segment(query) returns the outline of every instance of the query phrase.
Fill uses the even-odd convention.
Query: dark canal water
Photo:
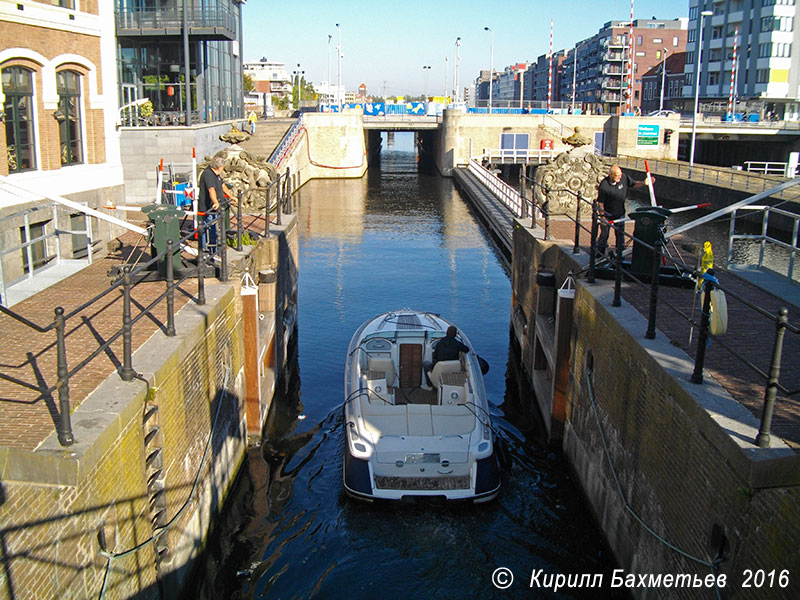
[[[312,181],[299,191],[300,262],[297,365],[285,392],[275,401],[262,447],[252,449],[226,515],[211,543],[194,598],[339,598],[351,600],[377,598],[597,598],[598,590],[553,594],[527,587],[533,569],[562,574],[603,573],[608,582],[614,563],[563,458],[544,444],[541,425],[528,415],[532,394],[516,377],[509,335],[510,287],[508,272],[487,236],[449,180],[419,171],[410,134],[398,135],[392,148],[385,145],[382,160],[362,180]],[[378,313],[403,307],[437,312],[460,325],[492,368],[485,378],[495,423],[514,460],[504,473],[502,491],[496,500],[483,505],[367,504],[346,498],[342,486],[343,419],[342,414],[344,360],[349,339],[359,324]],[[516,580],[503,592],[492,586],[492,572],[499,567],[511,568]]]

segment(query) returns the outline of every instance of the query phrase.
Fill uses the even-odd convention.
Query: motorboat
[[[442,497],[448,500],[488,501],[497,495],[500,485],[500,472],[488,402],[483,379],[489,365],[478,356],[465,334],[458,329],[457,339],[469,348],[469,352],[460,352],[458,360],[442,360],[433,364],[433,351],[452,324],[436,314],[404,309],[378,315],[362,324],[351,338],[346,359],[344,389],[345,445],[343,475],[345,491],[353,497],[370,500],[380,499],[397,500],[418,497]]]

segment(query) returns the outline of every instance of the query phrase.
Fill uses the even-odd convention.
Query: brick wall
[[[692,361],[660,335],[653,341],[643,339],[647,320],[623,301],[623,306],[612,309],[613,283],[599,281],[592,285],[578,279],[574,309],[570,361],[570,379],[563,450],[613,553],[627,574],[692,574],[704,579],[712,570],[681,555],[648,533],[624,504],[665,540],[707,562],[716,557],[715,528],[723,533],[728,545],[718,571],[727,576],[724,598],[796,598],[800,592],[800,555],[796,550],[800,535],[800,481],[797,456],[787,447],[760,449],[751,443],[759,423],[708,376],[701,387],[688,382]],[[528,320],[527,331],[532,331],[536,298],[535,272],[542,270],[556,273],[556,287],[560,287],[568,268],[580,267],[568,248],[533,240],[529,230],[515,230],[515,251],[512,269],[513,299]],[[636,598],[683,598],[714,597],[714,589],[661,587],[632,589]],[[781,572],[788,569],[789,587],[742,588],[747,569]],[[516,338],[523,348],[523,366],[531,373],[526,357],[527,338],[518,319],[512,319]],[[587,364],[592,362],[592,396],[588,388]],[[611,464],[626,500],[619,494]],[[600,427],[609,450],[607,457]]]

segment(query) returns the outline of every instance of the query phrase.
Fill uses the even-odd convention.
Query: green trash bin
[[[180,254],[180,224],[185,212],[172,206],[157,204],[152,204],[142,208],[142,212],[146,215],[152,224],[151,249],[152,257],[166,252],[167,240],[173,240],[173,272],[175,277],[182,276],[184,269]],[[160,277],[166,278],[166,254],[154,265]]]
[[[664,225],[666,218],[672,213],[667,209],[660,207],[649,206],[636,209],[628,215],[635,223],[634,234],[633,253],[631,263],[631,271],[638,277],[644,277],[649,280],[652,273],[653,263],[653,251],[639,242],[644,242],[653,247],[658,240],[663,244],[665,240],[664,235]]]

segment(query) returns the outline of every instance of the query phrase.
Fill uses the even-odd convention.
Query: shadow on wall
[[[0,535],[0,590],[11,600],[29,595],[19,582],[35,580],[60,583],[58,589],[48,590],[46,583],[42,593],[53,597],[89,594],[92,598],[119,597],[160,598],[164,589],[179,590],[180,578],[191,571],[198,558],[194,558],[157,581],[154,548],[157,533],[166,535],[172,527],[185,528],[192,510],[197,510],[197,493],[210,487],[212,491],[212,522],[220,512],[220,491],[213,486],[215,461],[223,458],[223,449],[231,439],[242,439],[239,396],[219,388],[210,406],[211,429],[204,443],[200,462],[191,481],[184,484],[165,487],[166,497],[177,498],[179,503],[170,507],[171,518],[165,528],[153,531],[148,504],[153,500],[149,493],[114,499],[111,503],[96,504],[77,509],[62,505],[67,500],[66,489],[58,487],[46,493],[22,483],[11,485],[0,481],[0,507],[27,506],[32,499],[51,505],[44,510],[55,516],[28,520],[14,517],[25,514],[21,509],[16,515],[4,514]],[[80,490],[76,497],[85,497]]]

